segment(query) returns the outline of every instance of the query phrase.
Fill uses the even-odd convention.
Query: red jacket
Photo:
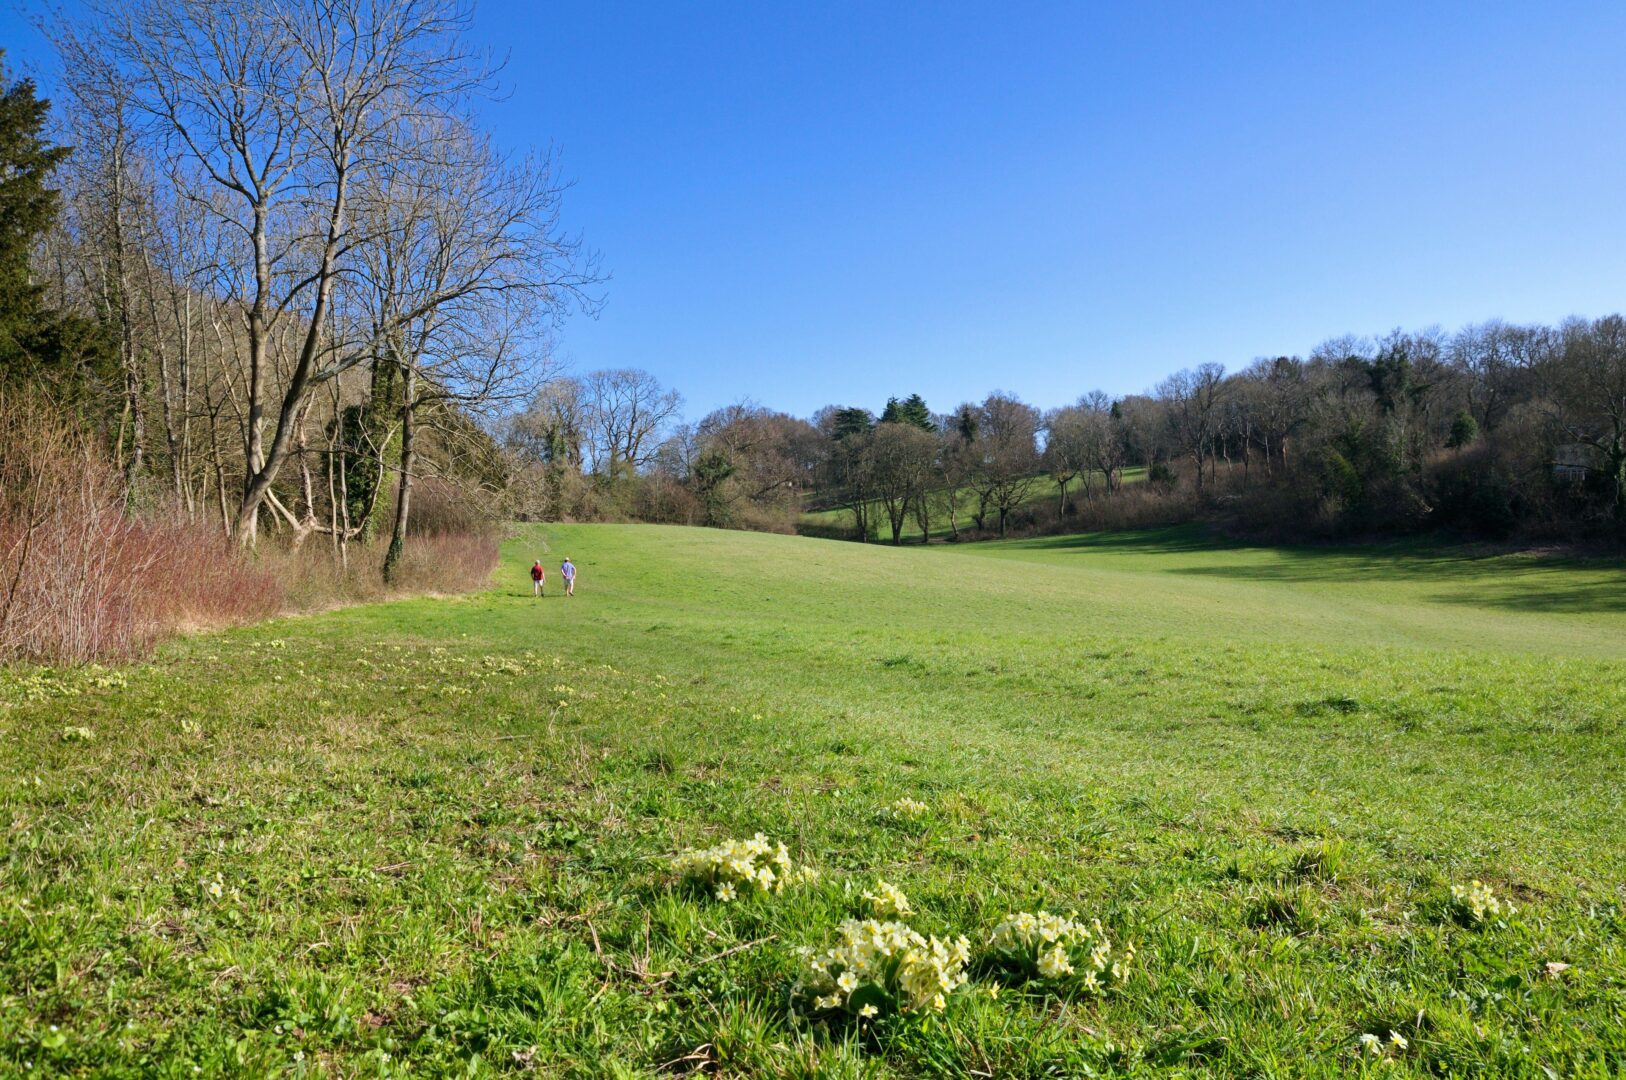
[[[535,563],[531,569],[531,576],[534,581],[545,580],[545,571],[540,563]]]

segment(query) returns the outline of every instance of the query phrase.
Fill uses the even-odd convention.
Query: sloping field
[[[657,527],[534,527],[509,544],[498,587],[480,596],[372,606],[178,642],[153,664],[119,671],[1,673],[0,1073],[171,1075],[676,1075],[1615,1076],[1626,1064],[1626,569],[1414,547],[1285,550],[1218,547],[1187,531],[903,550],[804,539]],[[970,981],[935,1011],[869,1022],[799,1021],[790,1001],[801,945],[823,945],[883,879],[907,894],[919,932],[970,939]],[[1098,994],[1067,980],[1025,980],[987,955],[990,932],[1010,912],[1041,909],[1098,918],[1116,948],[1137,945],[1125,977]],[[668,855],[760,831],[821,872],[817,881],[725,903],[675,880]],[[524,567],[570,554],[582,569],[577,597],[532,600]],[[1478,878],[1500,908],[1453,898]]]

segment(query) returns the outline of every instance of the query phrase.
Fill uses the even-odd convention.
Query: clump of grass
[[[1299,848],[1294,854],[1287,871],[1293,878],[1335,881],[1340,877],[1349,859],[1347,844],[1340,838],[1328,838]]]
[[[1245,908],[1244,921],[1251,927],[1283,930],[1295,934],[1305,933],[1314,929],[1322,912],[1323,904],[1318,894],[1307,886],[1300,885],[1295,887],[1273,887],[1250,897]]]

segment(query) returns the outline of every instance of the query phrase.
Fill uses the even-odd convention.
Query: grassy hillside
[[[674,527],[537,527],[507,547],[499,586],[480,596],[379,605],[187,640],[139,669],[0,674],[5,843],[0,874],[0,1071],[158,1075],[326,1074],[761,1075],[1613,1075],[1626,1057],[1626,769],[1626,569],[1403,546],[1350,551],[1218,548],[1189,531],[909,550]],[[920,932],[971,938],[972,978],[939,1016],[862,1026],[793,1023],[787,1001],[801,945],[820,945],[883,879],[908,894]],[[982,959],[991,928],[1009,912],[1041,908],[1099,918],[1114,942],[1138,945],[1127,979],[1101,995],[1016,979]],[[725,903],[679,885],[665,861],[673,852],[761,831],[822,872],[817,882]],[[537,554],[582,566],[578,597],[532,600],[523,570]],[[1477,878],[1517,909],[1474,920],[1450,891]],[[903,797],[926,804],[919,816],[893,812]]]
[[[840,529],[850,533],[854,529],[852,511],[842,508],[808,512],[801,515],[801,525],[816,530]],[[1023,503],[1022,510],[1054,509],[1059,497],[1057,485],[1046,475],[1035,479],[1030,497]],[[952,534],[949,520],[947,495],[938,491],[930,496],[932,510],[932,539],[948,539]],[[975,527],[972,514],[976,507],[976,495],[968,490],[961,490],[956,501],[960,529],[964,531]],[[883,505],[878,501],[871,506],[873,539],[885,542],[891,541],[890,523]],[[1120,482],[1126,486],[1145,482],[1147,470],[1144,466],[1132,466],[1121,471]],[[921,542],[922,531],[911,514],[900,535],[905,544]],[[1069,485],[1069,493],[1076,499],[1082,498],[1082,480],[1076,479]],[[1092,487],[1099,494],[1104,484],[1104,475],[1096,470],[1092,475]],[[990,529],[997,525],[997,513],[990,513]]]

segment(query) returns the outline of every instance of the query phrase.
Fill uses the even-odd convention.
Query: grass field
[[[838,530],[849,536],[855,536],[852,512],[844,507],[803,513],[800,518],[801,525],[823,534],[823,530]],[[1019,510],[1053,511],[1059,497],[1059,488],[1047,475],[1034,480],[1032,492]],[[949,539],[952,535],[948,511],[948,497],[944,492],[931,493],[931,535],[933,539]],[[966,488],[959,492],[956,502],[959,527],[962,532],[974,528],[973,512],[976,508],[976,495]],[[891,538],[890,523],[883,505],[878,501],[871,505],[871,539],[890,543]],[[1143,466],[1131,466],[1121,471],[1119,483],[1128,486],[1144,483],[1148,470]],[[911,514],[900,533],[902,543],[921,543],[923,532]],[[1082,500],[1082,479],[1075,478],[1069,487],[1069,495],[1076,500]],[[1096,470],[1091,474],[1093,490],[1099,495],[1104,485],[1104,475]],[[990,512],[990,528],[997,526],[997,513]]]
[[[1218,546],[1185,531],[904,550],[796,538],[644,526],[535,527],[507,546],[499,586],[476,596],[369,606],[184,640],[131,669],[0,672],[0,1074],[194,1075],[899,1076],[1620,1076],[1626,1053],[1626,568],[1411,546],[1289,551]],[[802,945],[821,945],[883,879],[907,893],[919,932],[971,939],[971,977],[944,1009],[863,1024],[797,1021],[788,1001]],[[1124,979],[1101,993],[1017,977],[984,957],[990,930],[1009,912],[1041,908],[1101,919],[1106,934],[1139,949]],[[761,831],[820,872],[817,881],[724,903],[674,880],[669,855]],[[523,568],[539,553],[582,566],[577,598],[532,600]],[[1477,878],[1515,908],[1473,919],[1451,892]]]

